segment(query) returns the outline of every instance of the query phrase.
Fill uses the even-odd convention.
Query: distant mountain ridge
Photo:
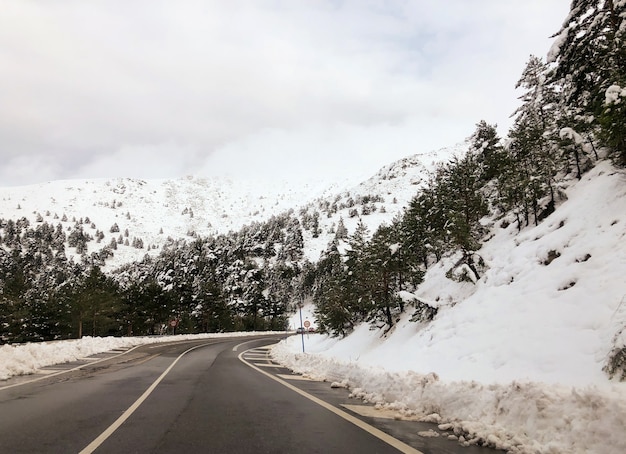
[[[54,225],[61,224],[68,232],[77,223],[85,224],[84,229],[92,235],[97,231],[103,234],[100,242],[92,241],[88,243],[88,254],[104,248],[114,239],[123,239],[122,245],[106,263],[111,268],[142,258],[146,253],[156,255],[169,238],[177,239],[213,235],[238,230],[245,225],[263,221],[286,211],[313,212],[335,204],[337,209],[320,217],[320,234],[315,237],[305,235],[305,249],[312,261],[325,247],[341,217],[350,232],[357,217],[367,215],[372,231],[378,225],[391,219],[402,210],[416,193],[419,186],[436,164],[463,150],[463,143],[452,147],[407,157],[385,166],[369,179],[353,187],[333,183],[311,182],[288,185],[282,182],[187,177],[178,179],[150,180],[127,178],[84,180],[62,180],[27,186],[1,188],[0,218],[15,219],[26,218],[33,226],[42,221]],[[363,211],[363,200],[379,200],[370,206]],[[133,239],[141,239],[142,248],[132,247]],[[72,255],[72,248],[67,248],[68,255]],[[127,238],[130,246],[123,246]]]

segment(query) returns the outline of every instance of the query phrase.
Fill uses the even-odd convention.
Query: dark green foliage
[[[600,131],[599,136],[609,148],[614,151],[615,160],[618,165],[622,166],[626,166],[626,80],[620,85],[615,84],[610,87],[605,95],[605,101],[599,119]]]
[[[427,185],[412,201],[401,223],[402,239],[405,243],[404,248],[426,268],[432,260],[439,261],[445,252],[460,249],[467,264],[475,274],[476,280],[480,277],[474,265],[472,255],[480,246],[480,239],[484,232],[479,220],[488,213],[488,204],[485,194],[486,174],[495,171],[500,172],[502,167],[499,156],[501,152],[493,144],[493,139],[476,141],[465,156],[453,158],[449,163],[440,166],[431,178]],[[479,124],[478,129],[484,131],[483,124]],[[485,173],[486,168],[490,169]]]
[[[400,241],[395,228],[383,225],[379,227],[366,247],[364,261],[367,265],[364,284],[368,291],[368,296],[372,302],[372,307],[370,311],[370,317],[377,321],[381,321],[388,327],[393,327],[395,316],[403,311],[402,301],[394,295],[396,291],[402,289],[402,276],[405,269]]]
[[[336,243],[332,243],[323,255],[314,270],[310,271],[308,278],[309,283],[308,287],[312,292],[316,308],[315,312],[320,332],[329,332],[334,335],[344,336],[351,332],[356,323],[360,322],[359,313],[353,306],[355,301],[351,297],[354,291],[354,287],[350,272],[344,265]]]
[[[75,331],[74,335],[79,338],[86,334],[93,336],[118,334],[119,326],[117,322],[117,316],[120,309],[120,299],[116,282],[106,275],[97,267],[92,267],[86,274],[75,280],[69,280],[60,293],[61,299],[66,301],[72,320],[72,325]]]
[[[503,156],[503,149],[500,142],[495,125],[490,125],[482,119],[476,126],[476,130],[470,138],[470,152],[475,158],[475,163],[480,169],[480,177],[484,182],[489,181],[496,177],[500,172],[502,166]]]
[[[172,319],[181,321],[176,332],[285,329],[287,311],[296,291],[303,246],[302,233],[297,219],[286,216],[273,218],[266,223],[247,226],[239,232],[214,238],[198,239],[192,242],[172,241],[155,260],[145,256],[143,261],[128,264],[112,274],[104,274],[100,268],[119,243],[113,238],[110,246],[86,256],[86,245],[90,238],[78,222],[70,231],[67,243],[83,254],[80,265],[65,258],[65,234],[60,224],[55,228],[42,221],[33,230],[26,219],[0,221],[2,244],[0,251],[0,339],[4,342],[55,339],[95,335],[162,334]],[[278,258],[275,245],[280,245],[285,256]],[[137,238],[133,242],[134,247],[142,247],[142,240]]]
[[[76,254],[82,254],[87,252],[87,243],[92,240],[91,236],[85,232],[84,232],[82,224],[76,223],[73,229],[68,236],[68,246],[76,248]]]

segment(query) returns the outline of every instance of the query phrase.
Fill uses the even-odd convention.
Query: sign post
[[[302,305],[303,307],[302,301],[299,305],[299,306],[300,326],[302,327],[303,326],[302,315]],[[303,353],[305,352],[304,337],[304,330],[301,331],[302,349]]]
[[[174,319],[170,321],[170,325],[172,328],[172,334],[175,335],[177,324],[178,326],[178,319]]]

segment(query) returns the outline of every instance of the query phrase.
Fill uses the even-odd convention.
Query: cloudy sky
[[[514,87],[530,54],[545,56],[551,43],[549,36],[558,30],[569,9],[570,0],[179,0],[0,0],[0,186],[21,185],[60,179],[113,177],[176,178],[184,175],[333,179],[371,176],[380,167],[402,157],[455,144],[470,135],[479,119],[498,124],[502,134],[510,124],[509,114],[519,105]]]

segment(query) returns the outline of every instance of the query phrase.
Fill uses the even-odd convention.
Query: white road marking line
[[[293,385],[265,371],[246,361],[243,357],[243,353],[241,353],[238,358],[250,367],[254,369],[304,397],[323,407],[376,437],[405,454],[424,454],[424,453],[372,426],[344,411],[312,395],[305,392]]]
[[[132,415],[154,390],[158,385],[173,368],[182,357],[193,350],[212,344],[210,342],[192,347],[180,354],[170,365],[152,384],[130,407],[99,436],[80,452],[79,454],[89,454],[93,452],[108,438]]]
[[[383,408],[379,408],[369,405],[360,405],[342,404],[343,407],[356,413],[362,416],[407,421],[418,421],[421,419],[417,416],[408,416],[394,410]]]
[[[258,341],[263,339],[255,339],[249,341],[243,342],[233,347],[232,351],[235,352],[237,352],[240,346],[242,346],[249,343]],[[254,350],[253,348],[252,350]]]
[[[253,364],[259,367],[269,367],[280,368],[284,368],[284,366],[278,364],[264,363],[256,363],[256,362]]]

